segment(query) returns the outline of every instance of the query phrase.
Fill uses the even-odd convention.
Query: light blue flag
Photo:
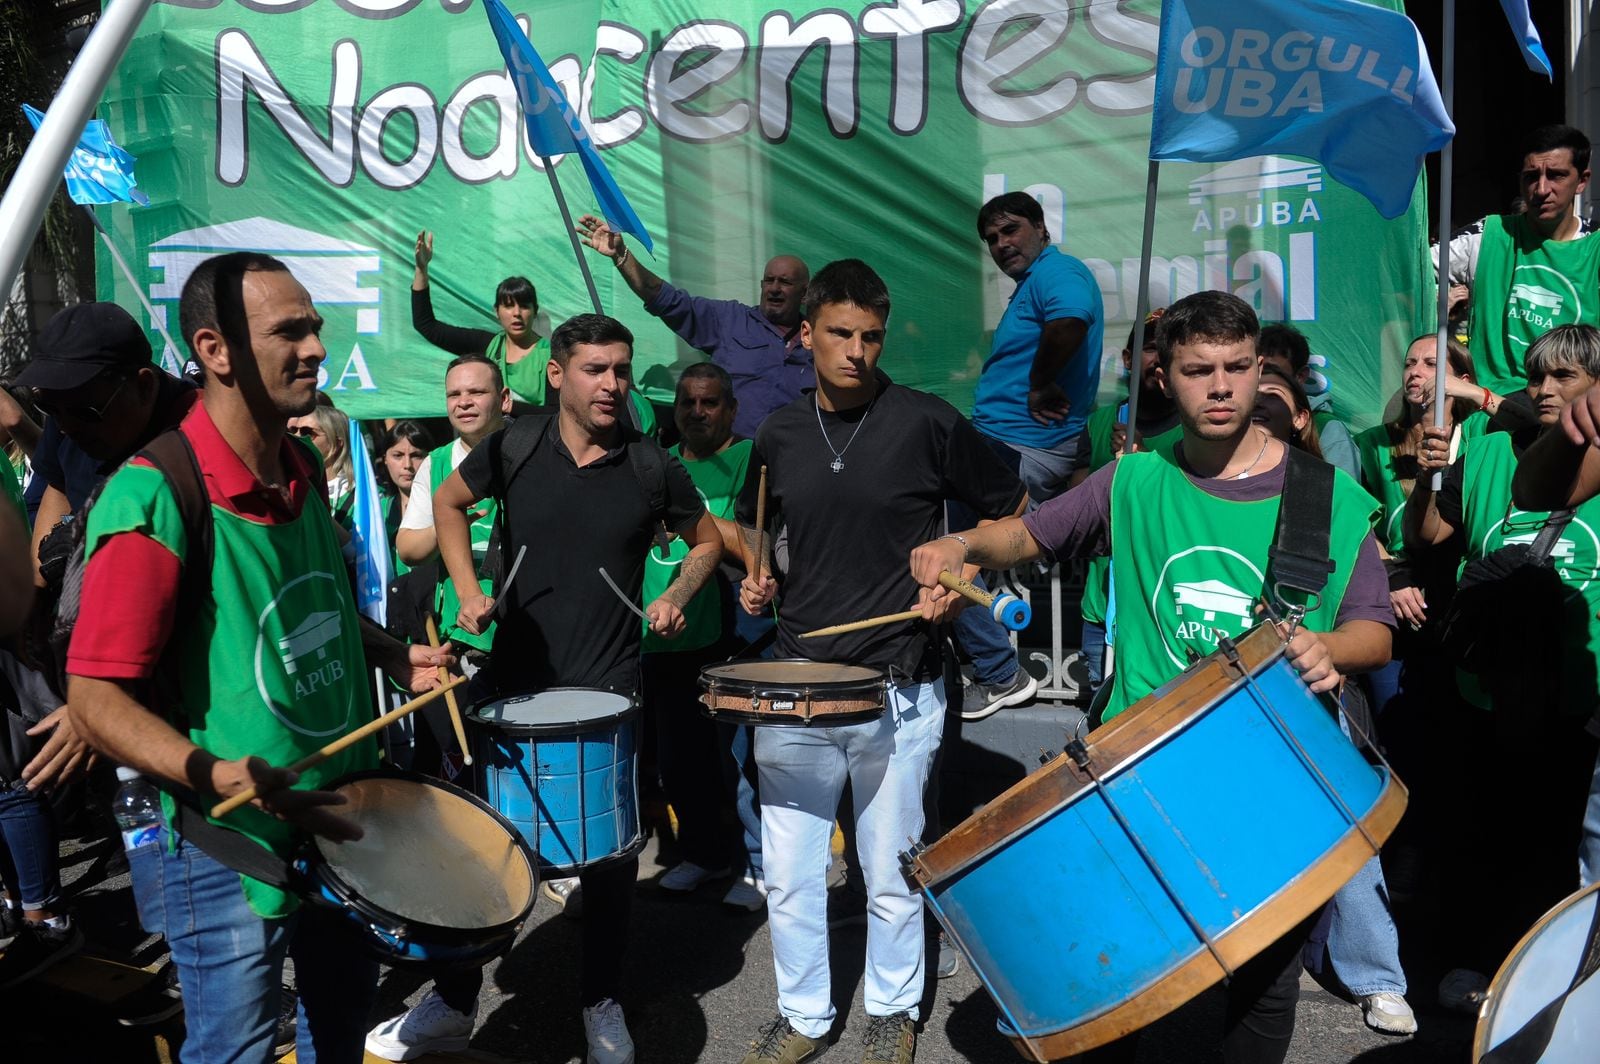
[[[149,206],[149,198],[137,189],[133,171],[136,158],[116,144],[105,122],[99,119],[90,119],[64,170],[68,194],[75,203],[82,205],[128,202],[143,206]],[[22,109],[36,132],[40,127],[45,114],[24,103]]]
[[[1553,82],[1553,71],[1538,31],[1532,20],[1528,0],[1501,0],[1501,6],[1516,37],[1528,68],[1535,73],[1541,73]]]
[[[1413,23],[1404,15],[1352,0],[1163,0],[1150,154],[1154,160],[1218,162],[1269,154],[1303,155],[1319,161],[1333,178],[1365,195],[1386,219],[1400,216],[1408,208],[1425,155],[1446,145],[1455,132],[1435,83],[1424,45]]]
[[[581,120],[533,46],[500,0],[481,0],[522,105],[529,142],[537,154],[544,158],[573,153],[579,156],[600,210],[613,230],[634,235],[653,253],[652,239],[607,169]]]
[[[349,432],[353,480],[352,539],[351,546],[355,557],[357,605],[360,612],[380,625],[386,625],[387,591],[393,575],[393,567],[384,519],[382,499],[359,422],[351,420]]]

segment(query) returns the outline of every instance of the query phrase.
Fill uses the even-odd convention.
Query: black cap
[[[36,341],[32,360],[16,379],[17,385],[53,391],[65,391],[81,388],[107,369],[115,367],[136,368],[153,363],[153,350],[143,330],[131,315],[114,303],[92,302],[71,306],[57,313],[46,325]]]

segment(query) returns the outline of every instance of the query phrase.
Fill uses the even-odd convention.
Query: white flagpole
[[[1434,427],[1443,427],[1446,421],[1449,323],[1450,257],[1453,165],[1453,138],[1442,147],[1440,155],[1438,219],[1438,322],[1433,420]],[[1443,0],[1442,80],[1441,93],[1447,117],[1453,118],[1453,91],[1455,56],[1455,0]],[[1432,477],[1432,489],[1437,492],[1442,488],[1443,472],[1438,470]]]
[[[1159,169],[1159,162],[1151,158],[1148,164],[1145,206],[1133,339],[1132,357],[1129,386],[1128,420],[1123,453],[1133,453],[1137,428],[1142,359],[1147,316],[1149,312],[1149,286]]]
[[[10,293],[66,165],[111,76],[153,0],[110,0],[67,74],[0,201],[0,293]]]
[[[554,162],[551,158],[540,155],[541,162],[550,182],[556,202],[560,211],[564,228],[568,236],[591,301],[594,313],[599,315],[604,313],[591,272],[581,246],[562,190],[556,175]]]
[[[162,319],[156,311],[131,268],[122,255],[92,207],[85,205],[80,205],[99,235],[117,267],[121,270],[148,316],[152,326],[156,329],[172,352],[176,365],[181,369],[186,359],[182,349],[175,343]]]

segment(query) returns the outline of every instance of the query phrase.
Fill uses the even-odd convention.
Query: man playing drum
[[[1116,656],[1104,718],[1114,716],[1180,673],[1190,659],[1214,652],[1221,637],[1236,638],[1255,624],[1269,587],[1269,558],[1287,464],[1287,448],[1251,422],[1262,361],[1254,348],[1260,325],[1250,306],[1231,294],[1207,291],[1172,304],[1159,324],[1158,347],[1165,389],[1177,405],[1183,435],[1171,458],[1151,451],[1125,455],[1030,515],[921,545],[911,553],[911,571],[922,588],[925,616],[941,616],[955,597],[938,582],[939,573],[973,563],[1001,569],[1043,558],[1112,554],[1116,562],[1112,582],[1118,606]],[[1384,570],[1370,528],[1375,503],[1349,477],[1336,471],[1329,533],[1333,570],[1321,597],[1287,641],[1286,655],[1313,691],[1333,691],[1347,673],[1372,670],[1388,661],[1393,622]],[[1302,925],[1240,968],[1229,986],[1223,1059],[1231,1064],[1283,1061],[1293,1033],[1300,951],[1310,926]],[[1133,1038],[1100,1050],[1106,1060],[1132,1059]]]
[[[1022,486],[967,421],[943,400],[895,384],[878,369],[891,301],[882,279],[859,259],[828,264],[808,285],[801,336],[815,361],[818,388],[770,415],[758,433],[748,469],[767,467],[771,507],[788,530],[790,558],[782,595],[776,656],[876,667],[889,675],[888,710],[875,721],[835,727],[757,727],[756,737],[767,903],[778,987],[779,1015],[762,1028],[743,1064],[794,1064],[820,1053],[835,1016],[827,944],[826,876],[832,827],[846,776],[852,783],[859,855],[869,894],[865,1000],[868,1023],[864,1061],[910,1064],[926,967],[921,900],[900,871],[897,853],[924,830],[923,793],[942,733],[946,702],[939,642],[929,624],[909,622],[805,641],[799,635],[833,623],[915,606],[919,591],[902,566],[906,552],[942,528],[946,499],[959,499],[986,520],[1021,512]],[[747,573],[755,563],[759,484],[751,472],[736,512],[745,533]],[[778,588],[764,565],[761,583],[746,577],[740,603],[752,615],[772,600]],[[946,601],[927,618],[937,624],[955,611]]]
[[[361,837],[361,830],[332,809],[345,799],[317,788],[343,774],[376,766],[376,744],[360,743],[297,776],[281,768],[371,719],[367,661],[382,665],[413,690],[437,685],[437,665],[454,663],[447,648],[405,647],[358,619],[324,492],[321,461],[285,435],[287,419],[312,411],[324,348],[317,336],[322,323],[307,293],[281,262],[264,255],[240,252],[206,260],[188,277],[178,308],[184,337],[206,374],[203,398],[179,426],[209,494],[210,571],[186,571],[205,551],[189,538],[169,476],[137,457],[114,474],[89,512],[82,603],[69,654],[69,703],[74,724],[96,749],[158,781],[164,791],[189,789],[181,814],[172,793],[163,793],[164,827],[158,839],[128,853],[135,894],[144,929],[166,935],[188,1010],[183,1060],[271,1060],[284,957],[294,956],[300,999],[298,1060],[359,1062],[368,1007],[375,998],[377,967],[325,910],[301,906],[293,895],[227,867],[208,852],[226,831],[211,827],[205,849],[196,844],[207,819],[193,803],[257,788],[262,797],[218,822],[285,861],[300,830],[339,840]]]
[[[467,511],[490,495],[500,499],[508,559],[527,547],[510,587],[499,590],[507,608],[498,617],[487,669],[474,681],[479,700],[567,686],[637,695],[641,624],[599,575],[603,567],[632,601],[641,591],[646,553],[658,524],[679,535],[690,548],[675,581],[644,609],[654,633],[671,637],[684,628],[683,608],[716,570],[723,543],[689,476],[678,462],[625,423],[631,387],[632,333],[612,318],[586,313],[565,322],[553,332],[547,383],[561,395],[556,419],[523,418],[473,449],[433,495],[439,554],[460,597],[459,624],[469,632],[483,631],[496,615],[496,600],[482,593],[473,557]],[[629,1064],[635,1049],[617,999],[638,862],[635,856],[580,870],[584,901],[581,991],[589,1064]],[[436,978],[435,987],[415,1008],[374,1028],[367,1049],[387,1059],[406,1060],[430,1050],[464,1049],[472,1030],[483,973],[475,968]],[[537,429],[536,445],[511,469],[515,435]],[[654,468],[665,484],[645,485],[642,469]],[[634,452],[653,448],[650,462]]]

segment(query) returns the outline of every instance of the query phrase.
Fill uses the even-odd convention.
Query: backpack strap
[[[1330,538],[1335,470],[1332,465],[1289,445],[1274,544],[1269,549],[1270,590],[1275,600],[1277,587],[1295,590],[1313,599],[1319,597],[1336,565],[1331,559]]]
[[[635,478],[645,496],[650,510],[653,538],[662,556],[666,557],[670,539],[665,523],[668,507],[668,493],[665,468],[668,455],[655,441],[641,435],[639,439],[628,443],[628,454]]]
[[[489,542],[486,548],[483,571],[492,580],[497,596],[504,591],[499,585],[507,571],[505,561],[509,540],[506,522],[505,496],[508,485],[544,441],[558,416],[549,412],[518,416],[501,431],[491,435],[483,444],[490,448],[491,481],[488,493],[496,502],[496,514]],[[440,580],[449,579],[441,564]]]
[[[1559,540],[1560,534],[1575,515],[1575,510],[1566,509],[1551,513],[1546,522],[1530,545],[1528,556],[1529,563],[1542,566],[1546,563]]]

